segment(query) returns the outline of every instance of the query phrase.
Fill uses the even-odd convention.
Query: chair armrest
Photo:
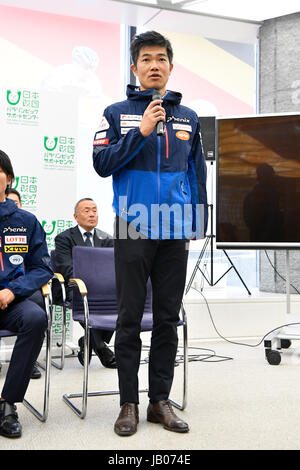
[[[50,295],[50,288],[48,283],[46,284],[44,284],[41,289],[43,297],[51,296]]]
[[[60,284],[64,284],[65,282],[64,278],[62,274],[56,272],[56,274],[55,272],[53,278],[57,279],[60,283]]]
[[[87,294],[87,289],[85,283],[81,279],[73,278],[69,280],[69,286],[73,287],[76,286],[78,287],[79,291],[82,296],[86,296]]]
[[[84,308],[84,319],[85,317],[84,324],[85,330],[88,331],[89,323],[89,310],[87,296],[87,289],[85,283],[81,279],[75,278],[73,278],[69,280],[69,286],[73,288],[74,287],[76,286],[79,290],[79,292],[81,295],[82,300]],[[73,312],[74,314],[74,309]]]

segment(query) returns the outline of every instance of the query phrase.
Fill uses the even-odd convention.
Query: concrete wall
[[[293,14],[265,21],[259,31],[259,113],[300,112],[300,13]],[[260,257],[260,290],[272,292],[285,292],[286,286],[284,281],[273,269],[265,253],[261,250]],[[300,251],[290,251],[290,273],[291,283],[300,291]],[[268,254],[278,273],[286,277],[286,253],[282,251],[268,251]],[[296,292],[292,288],[291,292]]]

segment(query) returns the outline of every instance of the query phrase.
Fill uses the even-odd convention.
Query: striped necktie
[[[88,232],[85,232],[84,235],[86,236],[85,245],[89,247],[92,247],[93,246],[91,241],[92,233]]]

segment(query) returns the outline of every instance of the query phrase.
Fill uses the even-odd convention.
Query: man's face
[[[170,64],[167,53],[166,48],[158,46],[145,46],[140,50],[136,66],[131,64],[131,69],[138,78],[140,83],[140,89],[144,90],[152,88],[156,88],[160,93],[163,96],[166,91],[166,86],[171,72],[173,68],[173,64]]]
[[[8,199],[12,199],[20,209],[22,206],[21,202],[17,194],[13,193],[9,193],[7,196]]]
[[[77,213],[74,214],[74,218],[79,225],[87,231],[90,231],[97,226],[98,222],[98,216],[97,207],[95,202],[88,200],[83,200],[78,204],[77,209]]]

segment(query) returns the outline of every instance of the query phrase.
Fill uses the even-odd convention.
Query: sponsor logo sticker
[[[106,131],[104,132],[98,132],[95,137],[96,141],[97,139],[106,138]]]
[[[184,131],[177,131],[176,133],[176,137],[181,140],[188,141],[190,138],[190,134],[188,132]]]
[[[19,265],[23,263],[23,257],[20,255],[13,255],[9,257],[9,261],[13,264],[15,265]]]
[[[103,131],[109,129],[110,126],[106,118],[105,117],[104,115],[101,119],[99,129],[99,131]]]
[[[130,120],[137,121],[137,120],[141,121],[142,119],[142,115],[136,115],[120,114],[120,119],[123,120]]]
[[[5,243],[8,244],[15,244],[17,243],[22,244],[26,244],[27,242],[27,236],[9,235],[10,236],[5,236]]]
[[[133,129],[135,129],[130,127],[128,128],[121,128],[121,135],[126,135],[128,132],[129,131]]]
[[[140,125],[140,121],[136,121],[132,120],[133,121],[121,121],[120,125],[122,126],[120,127],[139,127]]]
[[[16,245],[6,245],[4,248],[4,252],[7,253],[27,253],[28,251],[28,245],[22,245],[24,246]]]
[[[192,132],[192,127],[191,125],[181,124],[173,123],[172,125],[173,129],[178,130],[182,130]]]
[[[7,226],[9,227],[4,227],[3,232],[4,233],[10,232],[15,233],[22,233],[27,232],[27,228],[25,227],[13,227]]]
[[[173,116],[169,116],[168,115],[166,123],[167,121],[167,123],[172,121],[184,123],[188,123],[191,121],[187,118],[181,118]]]
[[[107,138],[103,139],[100,139],[94,140],[94,145],[108,145],[109,141],[109,139]]]

